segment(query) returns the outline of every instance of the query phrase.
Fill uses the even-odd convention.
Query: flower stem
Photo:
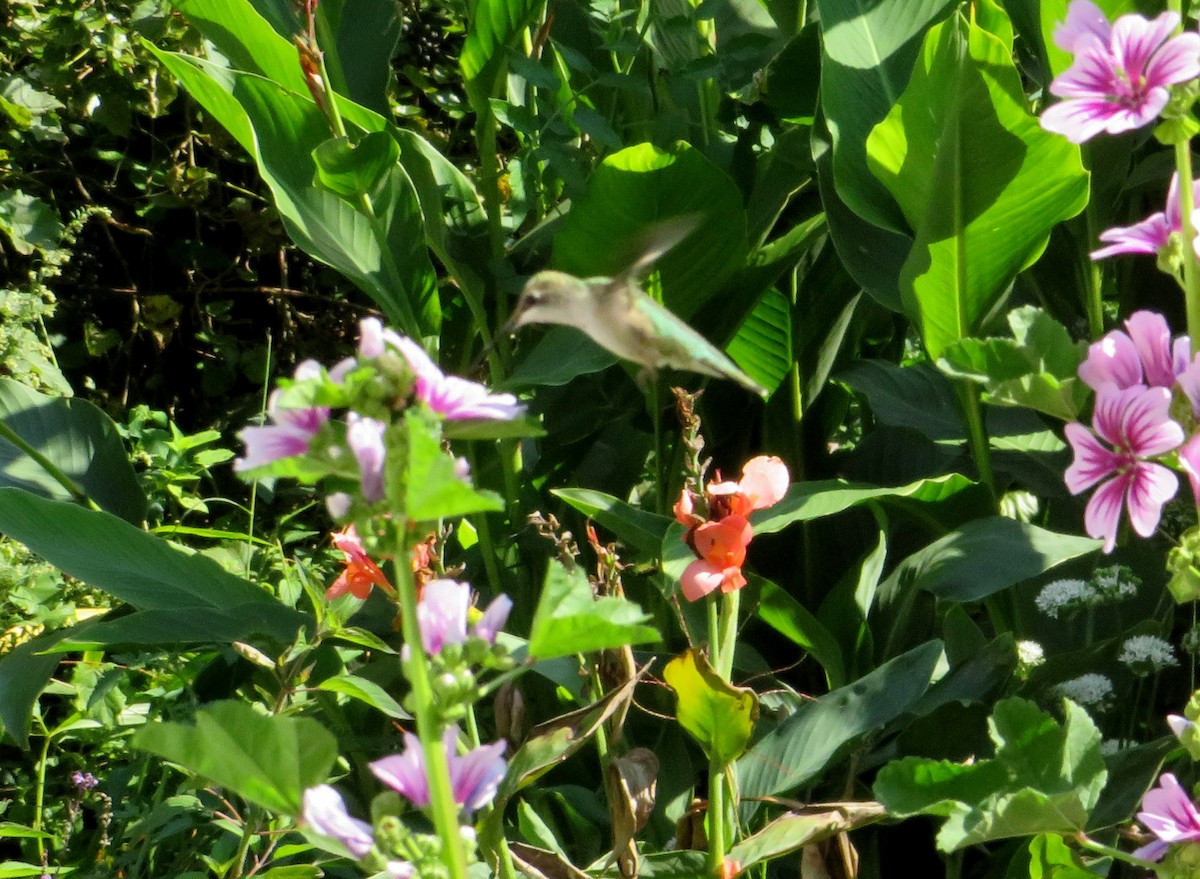
[[[1183,283],[1188,333],[1191,339],[1192,353],[1200,352],[1200,269],[1194,247],[1197,231],[1193,222],[1193,213],[1196,208],[1193,189],[1193,174],[1190,142],[1175,143],[1176,165],[1179,177],[1179,197],[1183,243],[1181,255],[1183,262]]]
[[[1137,858],[1118,849],[1098,842],[1087,836],[1084,832],[1080,831],[1074,836],[1075,840],[1081,847],[1113,859],[1134,865],[1143,869],[1154,869],[1155,865],[1150,862]]]
[[[981,480],[989,489],[994,489],[994,477],[991,465],[989,444],[979,392],[976,385],[965,381],[957,381],[955,388],[961,404],[968,433],[968,443]]]
[[[720,661],[716,668],[721,677],[727,681],[731,682],[736,641],[737,627],[737,620],[740,602],[740,589],[722,595],[719,616],[719,636],[720,640],[719,657]]]
[[[724,794],[725,790],[724,768],[714,760],[710,760],[709,774],[708,833],[710,867],[713,877],[721,877],[726,851]]]
[[[443,859],[452,879],[466,879],[467,863],[449,771],[448,757],[443,746],[439,721],[435,713],[429,668],[417,620],[417,604],[416,587],[408,561],[409,557],[408,534],[402,530],[396,542],[394,576],[400,605],[403,636],[408,649],[407,671],[412,691],[413,710],[424,755],[429,788],[431,817],[443,845]]]

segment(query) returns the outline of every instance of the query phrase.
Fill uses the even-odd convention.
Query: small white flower
[[[1107,709],[1114,695],[1112,682],[1108,677],[1095,673],[1089,673],[1061,683],[1056,688],[1058,693],[1085,708],[1102,711]]]
[[[1117,659],[1137,675],[1147,675],[1178,664],[1172,646],[1162,638],[1152,635],[1136,635],[1126,639]]]
[[[1053,619],[1057,619],[1062,612],[1074,610],[1098,603],[1098,594],[1089,583],[1080,579],[1062,579],[1050,583],[1042,588],[1035,600],[1035,604],[1040,611]]]
[[[1015,675],[1022,680],[1026,680],[1035,668],[1045,663],[1044,650],[1039,643],[1029,640],[1016,641],[1017,666]]]
[[[1106,739],[1101,742],[1100,751],[1103,756],[1112,756],[1124,749],[1125,743],[1117,739]]]

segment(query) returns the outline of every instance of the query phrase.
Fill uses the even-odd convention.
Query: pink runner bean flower
[[[1107,387],[1122,390],[1139,384],[1171,389],[1192,362],[1189,336],[1180,336],[1172,342],[1170,329],[1162,315],[1144,310],[1135,313],[1125,322],[1126,332],[1114,329],[1089,347],[1087,357],[1078,370],[1079,379],[1097,392]]]
[[[680,578],[681,590],[687,600],[696,601],[718,588],[723,592],[732,592],[745,586],[747,582],[741,570],[746,554],[746,549],[753,536],[752,527],[743,515],[730,515],[723,519],[703,523],[696,528],[693,537],[693,547],[700,557],[687,566]]]
[[[714,506],[726,505],[727,509],[719,512],[731,515],[748,515],[753,511],[770,507],[783,498],[789,486],[790,476],[786,466],[777,456],[758,456],[751,459],[744,465],[741,480],[735,483],[730,481],[708,484],[706,491],[712,500],[724,497],[725,501],[714,501]]]
[[[503,756],[506,744],[502,741],[480,747],[460,756],[456,752],[458,729],[450,726],[443,734],[443,743],[448,759],[454,801],[470,813],[491,802],[506,771],[506,762]],[[410,733],[404,733],[405,748],[402,753],[383,758],[369,764],[372,771],[380,780],[421,808],[430,804],[428,780],[422,747],[418,738]]]
[[[1065,475],[1065,482],[1072,494],[1078,494],[1104,480],[1088,502],[1085,513],[1085,529],[1090,536],[1104,539],[1104,552],[1111,552],[1114,547],[1123,507],[1128,509],[1129,519],[1136,533],[1145,538],[1153,534],[1159,523],[1162,506],[1176,494],[1179,480],[1166,466],[1146,459],[1163,454],[1179,446],[1184,440],[1183,428],[1168,416],[1171,394],[1166,388],[1135,386],[1124,389],[1104,387],[1097,394],[1094,418],[1095,433],[1077,422],[1066,425],[1065,431],[1075,456]],[[1097,435],[1114,448],[1109,449],[1097,440]]]
[[[1172,843],[1200,841],[1200,816],[1191,798],[1179,783],[1173,774],[1165,773],[1160,777],[1159,787],[1151,789],[1144,797],[1142,803],[1143,811],[1136,816],[1158,839],[1136,850],[1132,855],[1151,861],[1161,861]]]
[[[1075,55],[1073,65],[1051,83],[1050,92],[1065,99],[1042,112],[1041,125],[1046,130],[1066,136],[1071,141],[1079,144],[1102,132],[1114,134],[1143,127],[1158,117],[1170,98],[1169,87],[1200,76],[1200,35],[1189,33],[1171,36],[1179,24],[1179,14],[1166,11],[1151,21],[1139,15],[1124,15],[1111,25],[1097,7],[1088,0],[1072,0],[1066,22],[1055,31],[1055,44]]]
[[[1110,245],[1091,252],[1091,259],[1097,260],[1120,254],[1159,254],[1171,244],[1171,236],[1181,234],[1183,229],[1178,173],[1174,173],[1170,182],[1165,211],[1152,214],[1144,220],[1128,227],[1115,227],[1100,234],[1099,239]],[[1193,182],[1193,205],[1200,205],[1200,180]],[[1200,209],[1193,212],[1192,228],[1196,229],[1200,220]],[[1200,237],[1192,243],[1196,253],[1200,256]]]

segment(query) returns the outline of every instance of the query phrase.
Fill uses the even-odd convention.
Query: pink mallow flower
[[[363,859],[374,846],[373,827],[365,822],[349,816],[341,795],[330,785],[319,785],[305,790],[303,797],[302,820],[314,833],[337,841],[356,859]]]
[[[503,756],[506,744],[502,741],[479,747],[461,756],[457,754],[458,729],[450,726],[443,734],[443,744],[448,758],[452,790],[455,802],[470,813],[491,802],[506,771],[506,763]],[[402,753],[386,757],[369,764],[372,771],[380,780],[420,808],[430,804],[428,780],[422,746],[418,738],[410,733],[404,733],[405,748]]]
[[[1091,259],[1097,260],[1121,254],[1159,254],[1171,245],[1171,235],[1181,235],[1183,228],[1179,189],[1179,178],[1177,173],[1172,176],[1169,187],[1165,211],[1154,213],[1142,221],[1128,227],[1115,227],[1100,234],[1099,239],[1110,245],[1091,252]],[[1200,205],[1200,181],[1193,181],[1193,205]],[[1193,210],[1192,228],[1196,230],[1200,217],[1200,211]],[[1200,256],[1200,236],[1193,243],[1193,247]]]
[[[1143,810],[1136,816],[1158,839],[1136,850],[1132,855],[1151,861],[1160,861],[1172,843],[1200,841],[1200,816],[1191,798],[1179,783],[1173,774],[1164,773],[1160,778],[1158,787],[1147,792],[1142,801]]]
[[[1171,36],[1180,23],[1178,14],[1166,11],[1153,20],[1135,14],[1123,15],[1110,25],[1101,11],[1088,0],[1072,0],[1066,21],[1054,33],[1055,44],[1076,56],[1072,66],[1052,81],[1049,91],[1064,100],[1046,109],[1041,116],[1041,125],[1046,130],[1066,136],[1071,141],[1079,144],[1102,132],[1114,134],[1143,127],[1158,117],[1170,98],[1169,87],[1200,76],[1200,35],[1189,33]]]
[[[1087,357],[1078,370],[1079,378],[1097,393],[1107,387],[1121,390],[1140,385],[1171,389],[1192,362],[1189,336],[1180,336],[1172,342],[1170,328],[1161,314],[1143,310],[1135,313],[1125,322],[1126,332],[1114,329],[1089,347]]]
[[[496,596],[474,625],[468,628],[471,600],[471,588],[466,584],[447,579],[435,579],[425,584],[417,610],[417,619],[425,651],[431,655],[437,654],[447,645],[464,643],[469,635],[493,644],[498,633],[505,623],[512,608],[512,600],[506,595]]]
[[[1095,433],[1076,421],[1067,425],[1064,431],[1076,457],[1065,473],[1065,482],[1072,494],[1078,494],[1104,480],[1088,502],[1085,513],[1085,529],[1090,536],[1104,539],[1104,552],[1110,552],[1114,548],[1123,506],[1127,508],[1134,531],[1142,537],[1152,536],[1158,525],[1163,505],[1174,496],[1178,488],[1178,479],[1166,466],[1146,459],[1164,454],[1180,445],[1184,439],[1183,428],[1168,416],[1171,394],[1166,388],[1135,386],[1123,389],[1104,387],[1097,394],[1093,421]],[[1097,440],[1097,436],[1111,445],[1111,450]]]
[[[391,330],[384,328],[378,319],[368,318],[360,323],[359,358],[372,359],[380,356],[390,347],[403,356],[415,376],[415,397],[448,420],[478,419],[497,420],[511,420],[525,412],[514,395],[505,393],[493,394],[482,384],[458,377],[445,375],[418,343]]]
[[[359,466],[363,499],[369,503],[376,503],[385,497],[385,474],[386,450],[383,439],[386,428],[385,423],[350,412],[347,419],[346,440],[352,451]]]
[[[329,409],[325,407],[295,408],[281,408],[278,404],[280,392],[275,390],[268,400],[267,415],[272,423],[261,426],[244,428],[238,435],[245,444],[245,455],[234,462],[234,471],[243,472],[262,467],[281,459],[293,457],[307,453],[311,442],[329,418]]]

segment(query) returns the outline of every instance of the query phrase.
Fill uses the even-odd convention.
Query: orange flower
[[[684,597],[691,601],[697,600],[718,588],[723,592],[730,592],[744,587],[747,582],[741,571],[741,566],[744,562],[747,547],[752,537],[752,529],[748,521],[742,516],[729,516],[721,520],[702,524],[695,529],[693,547],[701,557],[687,566],[681,578],[681,585]]]
[[[720,870],[720,879],[732,879],[741,873],[743,868],[741,862],[735,859],[726,857]]]
[[[335,533],[332,537],[333,543],[344,555],[345,568],[326,592],[326,600],[332,600],[348,592],[361,599],[367,598],[373,585],[377,585],[390,594],[394,594],[395,590],[379,567],[369,557],[352,523],[342,531]]]

